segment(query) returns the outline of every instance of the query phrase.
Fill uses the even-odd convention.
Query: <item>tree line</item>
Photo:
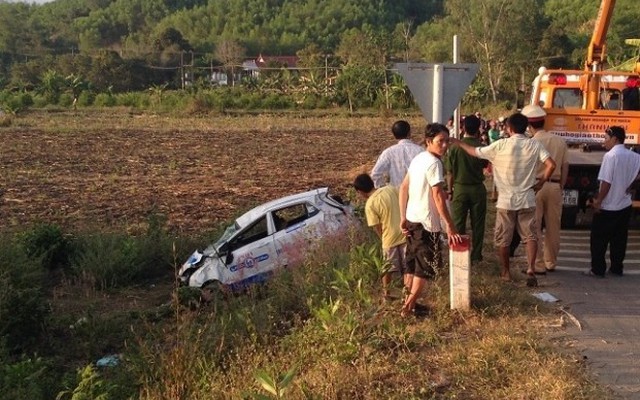
[[[195,84],[199,74],[205,82],[213,69],[229,73],[245,59],[260,55],[298,55],[304,71],[294,76],[299,86],[330,83],[349,105],[357,96],[368,96],[386,86],[387,94],[394,78],[388,71],[396,61],[452,62],[451,37],[456,33],[461,40],[460,61],[480,63],[480,73],[469,95],[479,100],[499,102],[528,85],[539,66],[582,68],[600,0],[183,0],[58,0],[41,5],[0,1],[0,90],[53,92],[52,87],[65,87],[67,91],[121,92],[146,90],[152,87],[184,88],[185,71],[191,72],[190,83]],[[635,0],[618,0],[608,36],[609,64],[616,65],[633,56],[636,49],[624,45],[624,39],[640,36],[637,24],[640,14]],[[323,78],[329,68],[340,73],[341,80]],[[264,77],[272,80],[287,73],[273,73]],[[367,92],[366,85],[378,87]],[[265,82],[247,82],[254,85]]]

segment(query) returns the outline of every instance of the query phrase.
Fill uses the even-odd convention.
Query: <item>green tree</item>
[[[42,74],[40,81],[40,85],[38,91],[43,94],[48,102],[52,104],[56,104],[60,95],[64,90],[65,84],[65,78],[56,71],[54,70],[48,70]]]
[[[410,38],[409,43],[409,58],[410,60],[434,63],[452,62],[452,38],[458,32],[455,23],[452,18],[442,18],[429,23],[425,23],[417,27],[415,35]],[[466,61],[471,61],[469,56]]]
[[[385,80],[385,70],[381,68],[368,66],[356,65],[346,65],[336,79],[336,99],[339,104],[347,104],[351,113],[359,107],[369,107],[375,104],[379,99],[379,88],[383,87]]]
[[[493,102],[497,102],[499,95],[518,88],[524,72],[530,70],[533,62],[531,55],[536,54],[537,46],[541,38],[544,27],[539,24],[543,20],[541,11],[545,0],[448,0],[445,4],[452,25],[458,27],[464,52],[470,56],[471,60],[480,64],[480,75],[489,88]]]
[[[235,85],[235,70],[242,62],[245,56],[245,49],[237,41],[231,40],[223,40],[218,45],[215,52],[215,56],[222,64],[233,86]]]
[[[341,58],[344,64],[349,65],[354,65],[380,67],[385,67],[387,62],[388,40],[388,35],[384,32],[373,29],[369,24],[361,28],[353,28],[346,31],[342,35],[340,44],[336,51],[336,55]]]
[[[110,51],[100,51],[92,60],[91,68],[88,72],[86,78],[97,91],[101,92],[105,92],[111,89],[116,92],[120,92],[129,90],[133,90],[130,72],[131,70],[123,59],[116,52]]]

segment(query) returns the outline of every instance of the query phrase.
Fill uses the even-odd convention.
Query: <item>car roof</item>
[[[250,210],[238,218],[237,218],[236,223],[242,228],[246,226],[268,212],[288,206],[300,203],[304,201],[309,201],[314,204],[317,204],[316,198],[321,195],[328,193],[328,188],[324,187],[288,196],[273,200],[258,206]]]

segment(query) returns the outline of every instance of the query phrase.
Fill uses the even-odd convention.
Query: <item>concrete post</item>
[[[462,235],[462,243],[450,247],[449,253],[450,277],[450,309],[470,310],[470,286],[469,282],[470,274],[470,239],[469,235]]]

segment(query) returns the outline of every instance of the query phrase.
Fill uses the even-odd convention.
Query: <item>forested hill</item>
[[[502,93],[512,93],[523,82],[529,81],[540,65],[556,67],[582,67],[601,0],[57,0],[40,6],[0,1],[0,87],[29,87],[38,84],[47,68],[66,74],[73,73],[86,77],[94,72],[98,76],[90,80],[95,88],[112,87],[116,90],[133,90],[167,78],[161,74],[148,75],[150,65],[156,71],[178,69],[185,65],[229,67],[240,63],[243,59],[260,55],[299,55],[303,64],[329,65],[339,68],[346,65],[388,66],[394,60],[406,60],[438,62],[451,61],[451,37],[457,33],[461,41],[461,61],[480,63],[479,82],[495,100]],[[624,45],[624,39],[640,37],[640,8],[637,0],[618,0],[608,36],[607,48],[610,65],[615,66],[632,57],[639,49]],[[120,66],[118,59],[129,63],[121,67],[128,70],[135,85],[124,82],[112,82],[100,75],[106,64]],[[118,77],[117,68],[111,68],[112,75]],[[136,68],[142,72],[135,78]]]
[[[393,31],[398,22],[411,21],[417,26],[443,13],[443,0],[208,0],[57,0],[44,5],[4,4],[0,1],[0,50],[14,52],[43,48],[62,50],[73,48],[84,50],[108,47],[133,46],[147,47],[168,28],[175,28],[195,50],[210,51],[224,38],[239,40],[249,53],[293,54],[310,43],[315,43],[325,51],[332,51],[338,46],[341,34],[351,28],[358,28],[368,24],[384,31]]]

